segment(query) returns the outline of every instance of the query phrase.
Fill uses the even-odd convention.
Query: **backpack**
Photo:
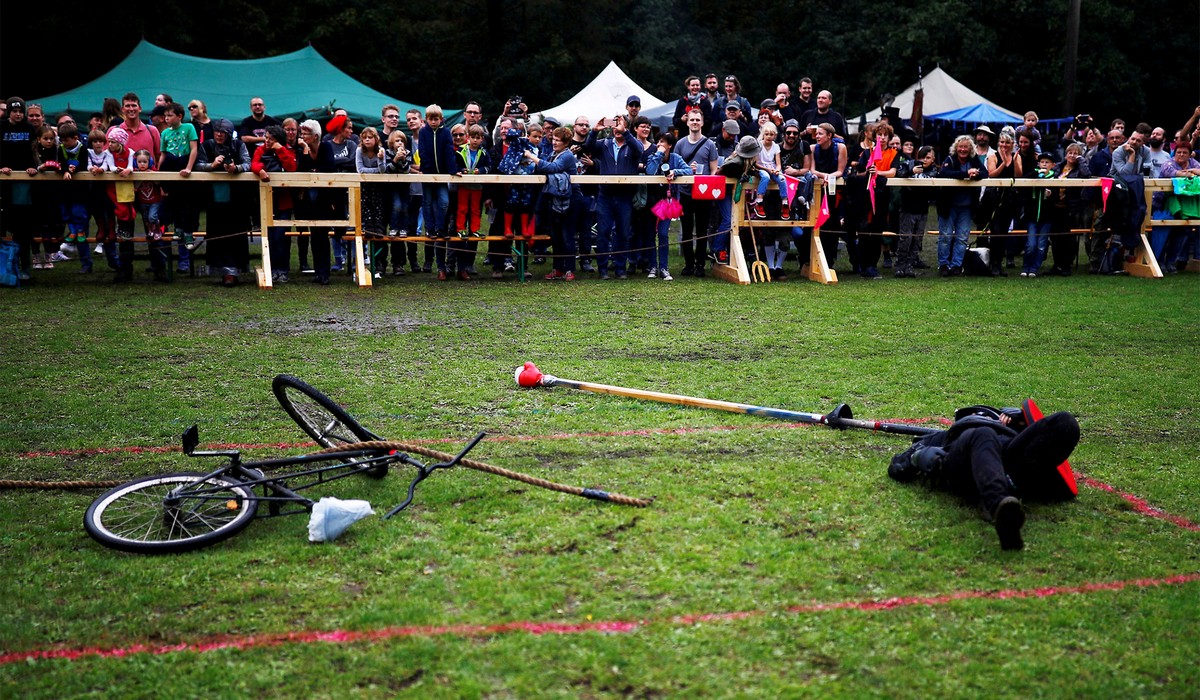
[[[0,286],[14,287],[19,286],[19,245],[11,241],[0,241]]]

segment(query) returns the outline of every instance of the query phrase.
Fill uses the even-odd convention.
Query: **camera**
[[[524,102],[523,98],[518,95],[510,97],[508,101],[508,105],[512,106],[516,106]]]

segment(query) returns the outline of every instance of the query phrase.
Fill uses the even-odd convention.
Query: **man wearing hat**
[[[731,196],[733,191],[727,185],[725,197],[717,201],[715,206],[711,208],[710,225],[712,236],[711,248],[718,263],[728,264],[728,253],[732,214]],[[735,120],[730,119],[721,123],[719,132],[711,139],[716,147],[718,167],[723,166],[735,153],[741,132],[740,124]],[[697,260],[693,267],[693,274],[703,277],[704,269],[703,260]],[[688,274],[686,268],[683,274]]]
[[[0,124],[0,173],[7,176],[16,171],[25,171],[31,176],[37,172],[32,146],[35,138],[35,130],[26,120],[25,103],[22,98],[14,96],[5,101],[6,116]],[[11,233],[19,248],[19,275],[22,280],[28,280],[31,267],[32,218],[33,213],[29,182],[12,181],[6,177],[0,184],[0,191],[4,204],[3,226],[5,231]]]
[[[1020,498],[1049,502],[1061,502],[1073,499],[1077,493],[1077,485],[1068,458],[1080,439],[1079,423],[1071,413],[1061,412],[1044,417],[1034,402],[1028,399],[1022,408],[997,409],[987,406],[972,406],[958,410],[951,428],[917,438],[911,447],[893,457],[888,469],[890,478],[903,482],[921,480],[979,502],[984,516],[992,522],[1003,550],[1023,549],[1024,544],[1021,532],[1026,517]]]
[[[783,119],[780,115],[776,100],[768,98],[763,100],[760,104],[759,112],[756,120],[756,124],[760,125],[764,123],[763,119],[765,115],[777,128],[782,125]]]
[[[627,97],[626,106],[627,117],[626,122],[627,125],[632,125],[634,120],[639,116],[641,107],[640,95],[631,95]]]
[[[974,130],[974,136],[976,153],[981,159],[985,164],[995,151],[991,145],[991,140],[996,134],[985,124],[981,124]]]
[[[728,121],[733,121],[738,124],[739,130],[737,133],[741,135],[751,135],[756,136],[758,132],[757,124],[749,121],[748,115],[743,112],[739,103],[735,102],[731,102],[725,106],[725,114],[723,119],[716,123],[720,126],[718,130],[713,133],[714,138],[720,135],[720,131]]]

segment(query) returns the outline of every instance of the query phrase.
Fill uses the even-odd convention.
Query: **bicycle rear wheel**
[[[109,491],[95,500],[85,513],[84,524],[88,534],[105,546],[122,551],[147,554],[184,552],[201,548],[227,539],[247,527],[255,515],[258,504],[251,487],[229,477],[214,477],[204,480],[204,474],[188,472],[147,477],[128,482]]]
[[[330,398],[300,379],[290,375],[280,374],[273,379],[273,392],[288,415],[311,437],[322,447],[338,447],[381,438],[365,428]],[[382,478],[388,472],[385,464],[365,472],[371,477]]]

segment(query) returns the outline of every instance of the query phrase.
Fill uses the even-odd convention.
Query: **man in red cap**
[[[954,424],[947,430],[935,432],[917,439],[910,448],[892,458],[887,474],[902,483],[920,479],[980,502],[985,517],[993,522],[1003,550],[1023,549],[1021,531],[1026,517],[1020,499],[1050,501],[1071,500],[1077,493],[1077,486],[1067,459],[1079,441],[1079,425],[1072,413],[1060,412],[1043,418],[1035,403],[1029,399],[1022,409],[996,409],[986,406],[973,406],[956,411]]]

